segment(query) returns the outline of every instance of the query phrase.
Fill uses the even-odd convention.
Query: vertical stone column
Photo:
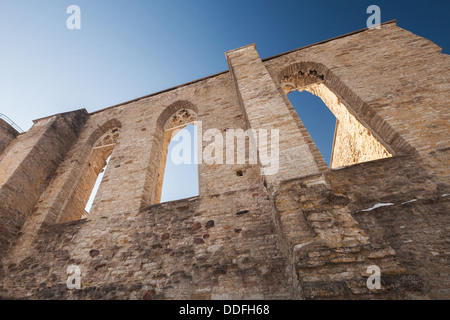
[[[245,112],[250,128],[255,130],[264,129],[268,130],[279,129],[279,154],[278,171],[272,175],[264,175],[269,186],[275,185],[284,180],[307,175],[319,173],[319,169],[309,148],[306,140],[303,136],[285,101],[269,73],[263,64],[253,44],[227,52],[226,56],[241,104]],[[258,145],[258,154],[270,151],[270,147],[265,150]],[[261,164],[263,171],[269,165]]]
[[[253,44],[226,53],[231,73],[243,108],[251,129],[279,129],[279,172],[272,176],[264,176],[272,192],[279,217],[281,234],[287,245],[291,261],[295,268],[295,277],[301,280],[298,285],[299,295],[309,299],[318,295],[329,296],[339,294],[345,280],[349,279],[359,284],[365,282],[358,272],[365,271],[357,265],[348,274],[341,270],[346,267],[341,265],[358,260],[360,251],[367,250],[367,255],[382,255],[381,250],[371,250],[370,241],[351,214],[347,205],[349,199],[333,191],[323,175],[308,144],[308,137],[303,135],[293,116],[285,99],[260,59]],[[390,248],[385,249],[389,256],[383,261],[393,273],[401,271],[391,256],[396,253]],[[316,274],[315,266],[325,266]],[[349,252],[357,252],[349,258]],[[258,152],[265,152],[258,146]],[[361,288],[352,288],[355,292]]]
[[[54,173],[78,135],[87,117],[87,113],[85,109],[57,115],[35,121],[34,126],[27,132],[17,137],[13,143],[2,156],[0,163],[0,254],[8,248],[15,236],[21,229],[26,219],[33,210],[45,188],[49,183]]]

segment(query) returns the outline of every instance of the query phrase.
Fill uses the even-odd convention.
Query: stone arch
[[[159,116],[157,120],[157,124],[158,128],[165,129],[165,127],[168,123],[174,116],[176,114],[181,110],[185,109],[186,110],[190,110],[196,116],[197,116],[198,110],[196,106],[190,102],[186,100],[180,100],[173,103],[163,110],[163,111]]]
[[[336,115],[336,110],[332,110],[331,104],[333,100],[336,104],[343,105],[348,118],[353,117],[362,125],[361,130],[365,130],[368,137],[372,137],[375,142],[379,144],[377,152],[381,155],[384,154],[390,155],[407,154],[415,151],[391,126],[364,101],[359,97],[347,86],[329,69],[324,64],[307,61],[302,61],[293,64],[287,67],[278,73],[276,80],[286,94],[294,90],[303,91],[307,91],[315,95],[320,97],[335,115],[338,120],[337,127],[339,123],[339,119]]]
[[[190,102],[185,100],[178,100],[165,108],[157,118],[151,153],[152,154],[145,185],[141,206],[145,206],[151,204],[156,204],[160,202],[163,181],[169,143],[175,135],[187,125],[195,123],[198,119],[198,110],[196,106]]]
[[[76,148],[69,158],[69,163],[66,163],[70,170],[59,178],[63,180],[55,183],[62,185],[52,204],[48,214],[43,225],[48,225],[73,221],[83,218],[86,214],[84,208],[88,200],[93,188],[98,175],[106,164],[106,160],[112,153],[116,145],[118,144],[122,126],[121,122],[116,119],[110,119],[99,126],[89,134],[81,144],[77,144]]]

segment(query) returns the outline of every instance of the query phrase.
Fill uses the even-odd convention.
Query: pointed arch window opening
[[[195,121],[173,127],[166,133],[173,136],[167,146],[167,155],[164,167],[164,175],[162,181],[160,203],[189,198],[199,195],[198,170],[197,157],[198,147],[197,143],[198,127]]]
[[[56,219],[55,223],[63,223],[83,219],[87,217],[95,206],[99,188],[102,182],[113,152],[117,144],[121,130],[120,128],[115,128],[109,130],[100,137],[91,149],[87,161],[78,178],[76,184],[72,190],[70,195],[65,203],[60,216]]]
[[[158,137],[161,141],[159,145],[158,156],[159,157],[152,189],[151,204],[156,204],[188,198],[199,195],[198,163],[197,128],[202,126],[198,121],[196,107],[187,101],[177,101],[165,110],[172,110],[171,114],[162,115]]]

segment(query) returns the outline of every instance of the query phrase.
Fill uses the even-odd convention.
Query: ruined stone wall
[[[277,193],[275,199],[286,241],[291,249],[298,278],[306,298],[387,298],[448,299],[450,273],[446,244],[448,240],[448,213],[449,209],[448,184],[437,183],[435,178],[415,156],[400,156],[392,158],[363,163],[318,175],[286,181]],[[364,284],[369,275],[366,271],[371,264],[379,266],[382,273],[382,289],[370,292]],[[351,236],[356,240],[359,233],[366,240],[349,242],[344,246],[340,243]],[[339,240],[327,241],[333,234]],[[317,180],[326,182],[318,184]]]
[[[54,298],[117,299],[209,299],[436,298],[448,296],[448,270],[448,254],[445,250],[448,221],[448,141],[449,60],[436,45],[388,22],[379,30],[366,30],[262,60],[252,44],[226,53],[230,71],[92,113],[73,127],[73,135],[66,134],[65,125],[46,131],[51,121],[62,121],[59,116],[38,121],[30,131],[17,137],[8,148],[8,152],[0,162],[0,169],[11,176],[24,165],[31,169],[20,177],[47,182],[35,185],[29,204],[34,210],[17,227],[21,235],[16,239],[6,232],[15,220],[2,212],[0,231],[9,248],[0,261],[0,296],[4,298],[50,299]],[[279,170],[271,175],[262,175],[270,166],[261,162],[261,154],[268,151],[268,146],[258,146],[258,164],[199,164],[199,196],[156,205],[168,139],[166,127],[172,116],[184,110],[192,110],[199,122],[199,134],[213,128],[225,133],[230,129],[279,129]],[[346,109],[393,157],[353,165],[337,170],[327,168],[311,138],[285,96],[286,89],[302,87],[319,83],[333,92]],[[77,198],[77,187],[85,185],[83,176],[92,164],[92,154],[102,137],[116,128],[120,129],[107,169],[88,218],[79,220],[72,212],[68,199]],[[7,179],[13,192],[0,190],[0,197],[7,198],[12,209],[20,208],[21,190],[27,181]],[[368,264],[381,267],[383,286],[380,291],[367,290]],[[74,264],[82,269],[82,290],[67,290],[67,267]],[[44,157],[29,163],[28,150],[42,147]]]
[[[7,276],[2,279],[2,295],[41,298],[49,291],[57,297],[77,296],[91,298],[97,296],[141,299],[147,292],[155,292],[156,298],[244,298],[249,297],[271,299],[292,297],[293,289],[286,254],[280,247],[275,230],[273,211],[264,188],[258,166],[246,164],[224,165],[199,165],[199,181],[200,197],[194,201],[180,201],[148,207],[150,198],[146,186],[153,185],[159,168],[161,141],[154,139],[160,116],[166,108],[186,99],[195,107],[203,129],[216,128],[224,132],[226,128],[246,129],[246,124],[228,73],[214,78],[125,105],[105,110],[91,115],[84,126],[77,144],[70,150],[47,189],[42,195],[35,215],[28,220],[22,233],[35,235],[19,239],[3,262]],[[76,187],[77,181],[88,165],[90,153],[101,132],[116,125],[120,121],[121,132],[90,213],[86,220],[54,225],[64,211],[64,204]],[[81,292],[69,292],[65,289],[66,269],[69,264],[78,264],[83,271],[83,285],[85,289]],[[19,279],[26,279],[23,290],[14,288]],[[243,175],[235,174],[240,169]]]
[[[193,198],[150,206],[137,213],[129,213],[118,216],[110,215],[97,220],[90,219],[61,224],[40,231],[33,243],[35,253],[20,263],[6,265],[2,286],[2,296],[41,298],[128,299],[236,299],[289,299],[293,292],[289,279],[288,265],[275,235],[267,196],[260,187],[243,192],[234,192],[208,197]],[[82,268],[82,290],[67,290],[65,281],[67,277],[66,270],[70,264],[76,264]],[[17,282],[22,282],[24,287],[17,287]]]
[[[438,181],[435,173],[429,171],[425,163],[415,157],[408,156],[380,160],[330,172],[327,177],[333,187],[347,194],[349,198],[349,208],[355,218],[370,238],[372,246],[381,247],[387,244],[396,252],[396,259],[405,270],[404,280],[398,283],[412,286],[420,290],[410,298],[417,298],[448,299],[450,292],[450,268],[448,251],[449,231],[448,215],[450,208],[449,185]],[[379,203],[392,205],[382,206],[369,210]]]

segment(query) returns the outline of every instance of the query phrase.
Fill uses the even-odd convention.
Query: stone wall
[[[435,299],[448,299],[450,292],[450,276],[448,244],[449,238],[449,230],[448,215],[450,208],[449,185],[436,178],[437,174],[429,170],[427,164],[415,157],[407,156],[376,161],[332,172],[328,177],[333,188],[337,187],[341,191],[345,190],[350,199],[349,209],[370,238],[374,246],[378,247],[388,244],[396,253],[396,259],[408,273],[418,275],[422,280],[419,298],[427,297]],[[378,203],[392,204],[368,210]]]
[[[198,197],[150,206],[136,213],[127,213],[116,217],[111,215],[98,219],[81,220],[42,229],[32,244],[33,254],[23,261],[6,265],[5,272],[8,276],[3,278],[1,289],[3,297],[62,298],[140,299],[144,298],[169,299],[289,299],[293,292],[287,260],[278,244],[267,194],[261,187],[241,192],[233,192],[206,198]],[[82,273],[82,290],[67,290],[66,283],[67,277],[66,268],[72,264],[80,266]],[[25,279],[21,288],[15,285]]]
[[[11,144],[3,154],[0,166],[0,253],[4,253],[20,230],[27,219],[35,213],[37,203],[41,194],[45,190],[66,153],[76,139],[86,116],[86,110],[81,110],[58,115],[36,121],[34,126],[26,133],[19,135]]]
[[[10,142],[20,133],[16,130],[10,125],[7,122],[0,118],[0,156],[6,148],[10,143]]]
[[[253,44],[226,53],[228,71],[89,114],[78,112],[41,119],[27,133],[20,135],[10,143],[0,162],[1,235],[0,296],[6,298],[53,299],[214,299],[433,298],[448,297],[448,273],[447,230],[449,158],[448,115],[450,68],[449,58],[434,44],[390,23],[383,24],[381,30],[364,30],[262,60]],[[279,157],[275,173],[261,158],[270,146],[261,146],[250,138],[246,144],[258,149],[258,163],[199,164],[199,197],[158,204],[159,193],[171,123],[183,125],[196,118],[200,135],[210,128],[226,134],[231,129],[279,129]],[[374,160],[373,154],[392,155],[388,158],[351,165],[337,170],[329,169],[285,94],[288,90],[317,84],[332,92],[365,133],[360,142],[376,148],[367,160]],[[111,157],[88,218],[78,220],[92,182],[110,151]],[[78,265],[82,271],[82,290],[69,290],[66,285],[69,265]],[[368,265],[381,267],[382,290],[369,290],[366,285]],[[111,144],[103,144],[103,138],[120,131]],[[190,109],[191,117],[185,121],[177,117]],[[208,146],[205,142],[199,150],[204,152]],[[96,147],[108,147],[98,154]]]
[[[427,171],[422,162],[413,156],[401,156],[392,158],[363,163],[318,175],[286,181],[274,197],[280,217],[285,241],[290,248],[297,274],[306,298],[397,298],[440,299],[448,297],[450,272],[446,247],[448,239],[448,213],[449,209],[448,184],[437,183],[433,174]],[[381,268],[382,290],[371,292],[366,288],[367,267],[377,265]]]

